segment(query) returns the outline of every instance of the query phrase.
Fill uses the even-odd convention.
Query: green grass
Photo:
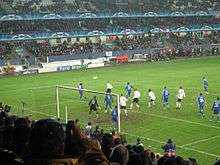
[[[76,71],[35,75],[8,77],[2,77],[0,80],[0,93],[2,102],[12,105],[12,112],[21,115],[21,100],[26,103],[25,115],[31,114],[34,119],[56,116],[55,85],[75,85],[80,82],[84,82],[85,88],[100,91],[104,91],[107,80],[110,80],[114,87],[113,92],[121,94],[124,90],[124,86],[128,81],[142,92],[141,103],[141,110],[134,109],[127,118],[122,114],[122,130],[130,143],[134,143],[137,137],[141,138],[146,146],[150,145],[154,151],[162,153],[161,146],[168,138],[172,138],[177,145],[177,154],[186,157],[194,157],[198,159],[200,165],[211,165],[215,161],[216,157],[220,157],[220,124],[215,121],[210,122],[209,119],[211,115],[211,105],[215,98],[220,95],[220,58],[214,57],[208,58],[179,60],[166,62],[136,64],[122,65],[111,67],[102,68],[83,71]],[[68,106],[69,118],[79,118],[83,122],[90,120],[95,121],[88,114],[87,102],[79,101],[72,101],[72,95],[75,92],[67,91],[61,91],[61,108],[63,112],[65,104]],[[202,78],[204,75],[208,78],[210,85],[210,94],[205,96],[207,101],[206,116],[204,119],[197,115],[196,98],[199,92],[203,92],[203,85]],[[183,107],[181,111],[175,110],[175,97],[177,90],[181,84],[185,90],[186,97],[183,103]],[[170,100],[170,107],[167,111],[162,109],[161,100],[161,93],[164,86],[168,87],[171,93]],[[149,87],[155,91],[157,98],[156,106],[150,110],[147,106],[147,98],[146,94]],[[109,121],[110,116],[101,112],[102,119],[101,123]],[[93,79],[94,75],[98,77],[96,80]],[[65,118],[62,112],[62,118]]]

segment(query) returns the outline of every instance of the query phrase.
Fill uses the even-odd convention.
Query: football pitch
[[[210,120],[212,114],[211,109],[212,104],[216,97],[220,97],[220,57],[203,57],[205,58],[187,59],[150,63],[117,65],[110,67],[64,72],[59,72],[46,74],[17,76],[11,77],[0,77],[0,102],[7,104],[12,105],[12,113],[19,115],[31,115],[33,119],[56,117],[56,104],[55,85],[61,85],[72,86],[76,87],[79,82],[83,82],[85,88],[97,91],[104,91],[106,87],[106,82],[110,81],[113,86],[113,92],[119,94],[124,93],[125,84],[129,82],[141,92],[140,107],[140,111],[136,108],[128,112],[127,118],[122,111],[121,122],[121,130],[131,144],[136,142],[137,137],[141,138],[146,147],[151,146],[152,150],[162,154],[161,146],[170,138],[177,144],[177,155],[181,155],[185,158],[192,157],[197,159],[200,165],[209,165],[213,164],[216,158],[220,158],[220,123]],[[87,99],[82,101],[78,99],[78,93],[73,91],[60,91],[61,119],[64,119],[64,107],[68,106],[68,118],[71,119],[79,118],[81,122],[85,124],[89,120],[95,121],[94,119],[95,115],[88,116],[88,99],[92,97],[92,94],[87,94]],[[207,103],[205,110],[205,119],[198,115],[196,98],[201,91],[204,95]],[[183,86],[186,94],[181,110],[175,110],[176,93],[179,86]],[[106,129],[110,129],[110,113],[104,113],[104,104],[100,98],[99,103],[102,108],[100,111],[100,118],[104,121],[99,121],[102,126]],[[162,106],[162,89],[166,85],[170,92],[169,108],[164,110]],[[155,107],[147,108],[147,92],[150,87],[155,93],[157,98]],[[203,75],[209,80],[209,94],[203,93]],[[21,112],[24,105],[24,113]]]

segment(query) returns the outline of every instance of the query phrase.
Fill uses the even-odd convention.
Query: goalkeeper
[[[90,115],[92,111],[95,111],[96,113],[96,118],[98,118],[98,110],[99,106],[95,95],[90,101],[89,104],[90,109],[89,112]]]

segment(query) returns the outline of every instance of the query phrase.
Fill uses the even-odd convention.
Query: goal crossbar
[[[63,89],[72,90],[79,91],[79,89],[79,88],[74,87],[70,86],[68,86],[56,85],[56,104],[57,118],[60,119],[60,109],[59,94],[59,89]],[[116,96],[117,100],[117,104],[118,116],[118,132],[122,131],[121,130],[120,127],[121,129],[120,115],[121,111],[120,113],[120,103],[119,105],[120,99],[120,95],[115,93],[111,93],[112,96]],[[93,91],[95,90],[84,89],[80,89],[81,90],[87,92],[98,94],[102,94],[105,95],[106,93],[107,92]]]

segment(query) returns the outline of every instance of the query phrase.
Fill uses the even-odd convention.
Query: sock
[[[179,103],[177,101],[176,104],[176,108],[178,108]]]
[[[127,117],[128,113],[127,115],[127,110],[125,108],[125,114]]]

